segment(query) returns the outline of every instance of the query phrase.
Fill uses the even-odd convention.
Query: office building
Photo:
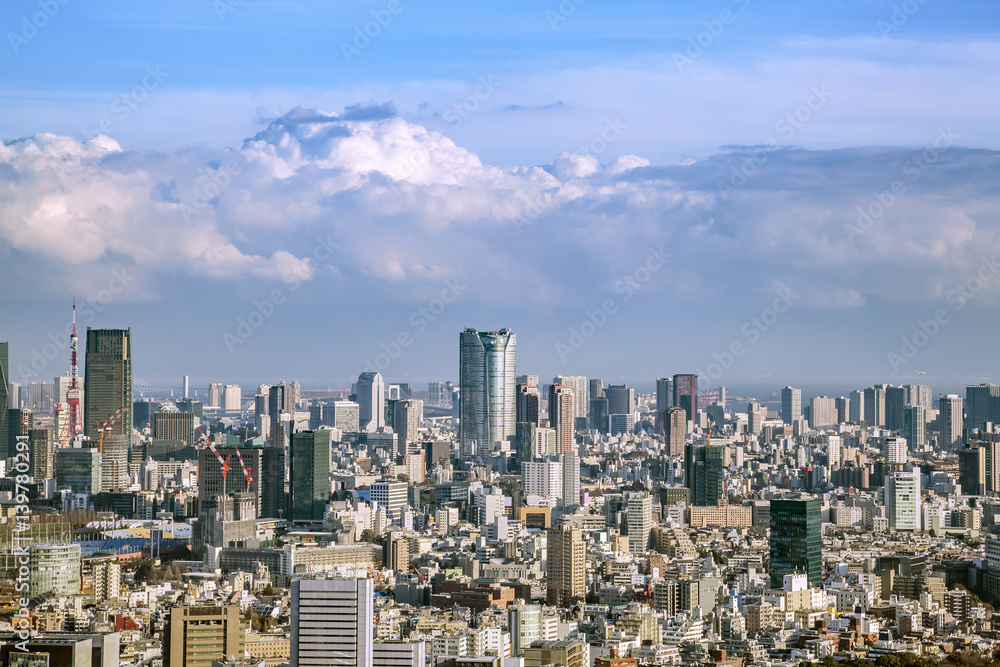
[[[55,444],[51,432],[45,428],[32,428],[28,433],[30,475],[37,482],[52,478],[54,474],[54,462]]]
[[[209,390],[209,398],[208,405],[212,408],[221,408],[223,400],[223,383],[210,383]]]
[[[885,409],[886,391],[885,385],[875,385],[864,390],[864,408],[865,420],[869,426],[880,427],[886,426],[886,413]]]
[[[580,639],[564,639],[560,640],[541,640],[534,642],[524,650],[524,667],[543,667],[551,665],[558,665],[564,667],[587,667],[591,666],[590,657],[590,644]]]
[[[595,398],[591,398],[590,402],[589,423],[590,428],[597,431],[602,434],[607,435],[610,433],[610,411],[609,400],[606,396],[602,396]]]
[[[801,389],[787,386],[782,389],[781,419],[786,424],[792,424],[801,417]]]
[[[864,391],[860,390],[853,390],[849,396],[849,421],[856,423],[866,422],[865,415],[865,400]]]
[[[233,494],[247,492],[253,496],[258,513],[262,511],[264,505],[263,490],[278,483],[278,479],[267,476],[264,469],[263,458],[268,449],[263,448],[241,448],[237,451],[236,447],[217,447],[218,458],[211,450],[206,448],[198,451],[198,497],[201,502],[220,496],[232,496]],[[229,467],[228,473],[223,478],[221,458]],[[250,477],[249,485],[243,470],[244,465]],[[272,518],[277,515],[261,515]],[[239,464],[242,457],[243,466]]]
[[[400,399],[393,403],[392,412],[393,416],[392,427],[397,436],[397,456],[404,457],[412,447],[417,447],[418,430],[422,416],[422,401],[411,399]]]
[[[131,330],[93,329],[87,328],[85,361],[84,432],[93,442],[99,441],[98,422],[106,423],[117,413],[117,417],[104,433],[105,441],[110,435],[124,438],[126,451],[131,445],[132,431],[133,377],[131,339]]]
[[[619,385],[608,385],[604,390],[604,396],[608,401],[608,410],[610,415],[625,414],[631,414],[635,412],[636,408],[635,391],[624,384]]]
[[[938,419],[940,435],[939,440],[939,446],[946,451],[955,451],[961,447],[963,438],[962,434],[964,425],[963,406],[963,399],[956,394],[950,394],[940,398]]]
[[[907,404],[908,389],[904,386],[887,386],[885,389],[885,427],[892,431],[901,431],[903,427],[903,415],[905,407]]]
[[[123,435],[104,435],[103,440],[103,446],[99,448],[101,452],[102,478],[101,488],[103,492],[112,492],[116,493],[129,488],[132,485],[128,460],[130,447],[128,437]]]
[[[627,492],[625,496],[625,506],[627,521],[629,553],[636,555],[645,553],[649,544],[649,540],[653,525],[652,506],[652,497],[646,492]]]
[[[153,416],[153,424],[154,438],[160,440],[174,440],[183,441],[189,446],[193,446],[195,442],[195,414],[177,411],[170,406],[163,406]]]
[[[290,609],[291,641],[291,667],[373,667],[373,643],[374,585],[372,579],[340,579],[326,580],[296,579],[292,582]]]
[[[564,525],[559,525],[548,529],[548,554],[546,574],[546,604],[567,607],[584,601],[586,594],[586,550],[581,531]]]
[[[460,334],[460,409],[459,442],[460,452],[463,457],[471,457],[477,454],[485,455],[492,450],[495,442],[514,439],[516,431],[516,334],[507,328],[496,332],[481,332],[468,328]]]
[[[520,384],[517,387],[517,396],[516,417],[517,423],[531,423],[537,425],[540,423],[541,409],[541,395],[539,387]]]
[[[966,414],[965,427],[970,431],[976,430],[983,431],[987,423],[994,424],[1000,422],[1000,385],[990,383],[986,384],[970,385],[966,387],[965,407]]]
[[[673,383],[672,378],[657,378],[656,383],[656,411],[664,413],[673,406]]]
[[[371,501],[386,509],[391,520],[398,523],[404,510],[408,504],[408,489],[409,485],[403,482],[375,482],[370,485],[370,495]]]
[[[770,502],[770,566],[771,588],[782,589],[785,574],[804,573],[808,576],[809,585],[818,588],[822,587],[822,501],[818,499],[775,499]]]
[[[294,521],[322,521],[330,498],[331,431],[327,430],[298,432],[292,435],[290,450],[290,485],[288,518]]]
[[[163,633],[163,667],[212,667],[214,661],[224,661],[231,656],[244,657],[245,640],[239,607],[235,605],[201,605],[197,606],[175,606],[169,609],[166,628]]]
[[[987,443],[981,443],[972,442],[965,448],[958,450],[959,470],[959,483],[962,494],[982,496],[986,494],[986,484],[987,476],[986,461]]]
[[[521,466],[522,480],[522,488],[525,498],[537,497],[541,503],[551,507],[555,507],[561,504],[563,499],[563,481],[562,463],[557,460],[524,461]]]
[[[355,395],[359,408],[359,430],[363,432],[374,432],[386,425],[384,419],[386,395],[384,380],[380,373],[374,372],[362,372],[358,378]]]
[[[559,454],[575,447],[575,414],[576,398],[572,389],[568,387],[554,384],[550,388],[548,406],[549,425],[556,431],[557,447]]]
[[[29,547],[29,595],[33,597],[52,592],[58,595],[76,595],[80,593],[81,575],[81,548],[79,544],[49,543],[51,544],[34,544]]]
[[[383,567],[391,570],[398,575],[409,573],[409,562],[410,558],[409,541],[403,533],[393,533],[386,537],[383,549]]]
[[[715,506],[723,499],[724,465],[724,448],[720,446],[713,446],[703,442],[687,444],[685,450],[685,460],[684,471],[686,486],[690,489],[691,499],[691,504],[697,506]]]
[[[10,393],[12,383],[9,374],[9,343],[5,341],[0,341],[0,438],[7,439],[9,431],[8,422],[9,408],[19,408],[17,395],[19,387]],[[8,450],[6,456],[15,456],[16,450]]]
[[[269,430],[269,437],[272,444],[277,447],[285,447],[288,442],[289,432],[292,428],[295,412],[295,399],[296,391],[294,385],[282,383],[268,387],[268,398],[267,413],[270,425]]]
[[[391,641],[377,642],[373,643],[373,667],[425,667],[426,661],[426,645],[424,641],[412,641],[393,640]]]
[[[676,374],[673,379],[674,401],[674,406],[680,407],[684,409],[689,423],[693,425],[697,415],[698,406],[697,387],[697,376],[690,374]]]
[[[62,448],[55,451],[54,461],[56,490],[69,490],[75,493],[92,495],[102,492],[102,472],[101,455],[97,448],[90,449],[70,448]]]
[[[909,446],[910,451],[915,452],[922,452],[927,448],[926,432],[927,415],[928,409],[922,406],[914,405],[907,405],[904,409],[901,430],[901,434],[906,440]]]
[[[889,521],[890,530],[902,530],[919,531],[921,527],[920,499],[921,493],[920,475],[919,471],[895,471],[885,476],[884,490],[886,514]]]
[[[886,436],[883,441],[882,451],[886,465],[898,465],[905,464],[909,457],[908,448],[908,444],[905,438],[898,436]]]
[[[537,605],[519,604],[507,606],[508,626],[510,636],[511,656],[516,658],[523,655],[525,649],[533,643],[541,639],[541,629],[543,616],[541,607]]]
[[[762,430],[763,422],[766,417],[767,412],[765,408],[755,401],[748,404],[747,417],[747,429],[749,434],[755,436],[759,436]]]

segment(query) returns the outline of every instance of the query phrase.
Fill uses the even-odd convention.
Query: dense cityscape
[[[725,387],[704,388],[692,373],[655,378],[655,393],[573,374],[544,381],[518,367],[513,330],[459,332],[457,381],[430,382],[425,390],[363,370],[349,390],[309,390],[290,380],[248,387],[214,381],[207,388],[155,387],[134,382],[131,329],[88,329],[78,336],[74,325],[66,353],[70,369],[50,382],[13,382],[8,343],[0,343],[0,432],[7,434],[6,474],[0,487],[3,575],[0,587],[2,664],[163,666],[312,665],[491,667],[776,666],[870,660],[882,667],[891,655],[931,661],[971,651],[989,654],[1000,646],[1000,531],[1000,384],[969,384],[964,395],[935,395],[931,386],[874,384],[844,396],[804,398],[799,387],[774,388],[781,401],[729,399]]]

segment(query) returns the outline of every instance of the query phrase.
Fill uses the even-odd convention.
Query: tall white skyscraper
[[[782,389],[782,398],[781,417],[783,422],[787,424],[791,424],[801,416],[801,389],[787,386]]]
[[[241,387],[238,385],[227,385],[224,387],[223,400],[223,406],[226,411],[239,411],[241,407],[242,396],[241,391]]]
[[[835,398],[824,396],[815,397],[810,400],[810,427],[814,429],[827,428],[833,426],[837,423],[837,417],[836,402]]]
[[[884,438],[883,447],[883,453],[886,464],[905,464],[908,458],[908,451],[907,442],[905,438],[898,436],[889,436]]]
[[[626,514],[627,518],[629,551],[634,555],[646,552],[653,524],[652,511],[652,499],[647,492],[628,492],[626,496]]]
[[[481,332],[468,328],[460,334],[460,412],[459,441],[461,456],[466,457],[490,451],[496,441],[513,440],[516,432],[516,334],[507,328],[496,332]]]
[[[542,461],[527,461],[522,463],[522,486],[525,497],[537,496],[542,503],[550,507],[555,507],[563,501],[563,470],[561,461],[544,460]]]
[[[884,492],[886,511],[890,530],[908,530],[917,531],[921,529],[920,498],[921,494],[920,471],[903,472],[898,471],[886,475]]]
[[[865,409],[864,392],[860,390],[855,390],[850,393],[849,400],[849,421],[857,423],[865,420]]]
[[[380,373],[374,372],[362,372],[359,377],[357,384],[356,394],[359,407],[359,429],[364,432],[373,432],[380,428],[385,426],[385,388],[384,381]]]
[[[831,468],[839,467],[841,464],[841,452],[842,440],[841,436],[829,435],[827,441],[828,466]]]
[[[210,383],[209,390],[209,398],[208,407],[218,408],[222,408],[223,392],[223,383]]]
[[[291,660],[291,667],[330,666],[373,667],[373,607],[374,585],[371,579],[321,580],[297,579],[292,581],[290,609],[291,624]]]
[[[944,450],[954,451],[961,447],[964,421],[963,412],[963,399],[956,394],[950,394],[940,398],[939,406],[940,408],[938,422],[940,426],[940,439],[939,444]]]

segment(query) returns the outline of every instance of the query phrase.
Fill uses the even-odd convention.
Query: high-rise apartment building
[[[414,399],[402,399],[395,402],[393,409],[393,420],[392,427],[397,436],[397,456],[404,457],[408,452],[409,448],[417,447],[418,433],[422,410],[422,402]]]
[[[290,450],[290,471],[289,518],[293,521],[322,521],[330,498],[331,431],[327,430],[298,432],[292,435]]]
[[[563,502],[563,479],[562,462],[555,460],[524,461],[521,466],[522,482],[522,489],[525,497],[537,496],[543,503],[551,507],[555,507]]]
[[[30,430],[28,434],[29,456],[29,471],[34,480],[38,482],[54,477],[54,462],[55,444],[51,432],[45,428],[35,428]]]
[[[698,402],[697,376],[692,374],[676,374],[673,378],[673,386],[674,406],[680,407],[684,409],[686,413],[688,422],[693,424],[697,416]]]
[[[688,422],[686,418],[686,413],[683,408],[675,407],[671,407],[666,410],[664,421],[664,433],[668,456],[684,456],[684,451],[686,434],[688,429]]]
[[[546,573],[546,598],[549,605],[567,607],[583,601],[586,595],[586,550],[581,531],[564,525],[557,525],[548,530],[548,553]]]
[[[777,499],[770,502],[770,565],[771,587],[779,589],[783,587],[783,579],[785,574],[803,573],[807,575],[810,586],[822,588],[822,501],[818,499]]]
[[[782,389],[781,419],[786,424],[791,424],[801,416],[801,389],[787,386]]]
[[[813,397],[810,401],[810,427],[814,429],[828,428],[837,425],[837,419],[836,402],[834,398],[825,396]]]
[[[853,390],[849,396],[849,419],[851,422],[858,423],[865,421],[865,400],[864,391],[860,390]]]
[[[574,414],[575,418],[587,417],[589,406],[589,390],[588,381],[585,376],[557,376],[553,378],[552,384],[564,386],[572,390],[574,398]]]
[[[575,410],[576,402],[573,390],[568,387],[553,384],[550,388],[549,394],[548,409],[549,424],[556,432],[557,443],[559,454],[575,447]]]
[[[131,340],[131,330],[93,329],[87,328],[84,403],[84,433],[94,442],[99,442],[98,422],[105,423],[120,410],[119,416],[104,433],[105,440],[110,436],[121,436],[125,438],[127,448],[131,446],[132,429],[133,379]]]
[[[209,388],[209,399],[208,406],[214,408],[221,408],[223,399],[223,383],[210,383]]]
[[[882,450],[886,465],[901,465],[906,463],[909,456],[907,440],[903,437],[899,436],[886,436],[883,441]]]
[[[516,423],[531,423],[537,425],[540,423],[540,417],[541,395],[538,387],[524,384],[518,384],[517,389]]]
[[[240,385],[231,384],[224,386],[223,395],[223,407],[225,411],[229,412],[240,411],[242,402],[242,393]]]
[[[359,406],[359,427],[362,432],[373,432],[385,426],[384,416],[385,410],[386,393],[384,380],[380,373],[374,372],[364,372],[359,375],[356,387],[356,399]]]
[[[578,453],[574,447],[561,454],[560,459],[562,467],[562,493],[563,505],[567,508],[579,505],[581,498],[581,479],[580,458]]]
[[[291,627],[291,667],[373,667],[373,643],[374,585],[372,579],[340,579],[326,580],[296,579],[292,582],[290,609]]]
[[[513,440],[516,433],[516,334],[509,329],[492,332],[480,332],[467,327],[460,335],[460,399],[459,445],[461,456],[466,457],[491,451],[496,441]]]
[[[880,427],[886,426],[886,413],[885,409],[886,393],[886,389],[885,385],[878,384],[864,390],[864,408],[865,420],[869,426]]]
[[[652,506],[652,497],[646,492],[627,492],[625,496],[625,506],[627,522],[629,551],[634,555],[644,554],[649,544],[649,540],[653,525]]]

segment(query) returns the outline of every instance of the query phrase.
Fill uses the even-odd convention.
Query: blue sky
[[[387,378],[417,382],[456,377],[458,332],[464,327],[516,329],[523,372],[575,373],[648,383],[658,375],[704,369],[708,385],[826,384],[838,388],[871,381],[922,380],[948,387],[995,377],[992,342],[1000,284],[989,268],[1000,243],[997,215],[1000,80],[997,6],[987,2],[595,2],[456,3],[424,1],[87,3],[5,2],[0,12],[0,276],[0,339],[10,339],[14,364],[34,374],[29,361],[63,325],[71,296],[94,299],[93,326],[135,328],[136,375],[155,383],[188,373],[198,382],[300,379],[305,386],[343,386],[382,352]],[[765,330],[756,326],[784,289],[797,297]],[[606,321],[584,337],[578,331],[610,301]],[[36,369],[41,378],[63,371],[62,356]],[[256,312],[265,312],[247,337],[236,332]],[[670,257],[649,270],[653,250]],[[435,301],[458,284],[453,301]],[[730,349],[743,349],[724,369]],[[944,310],[938,329],[926,324]]]

